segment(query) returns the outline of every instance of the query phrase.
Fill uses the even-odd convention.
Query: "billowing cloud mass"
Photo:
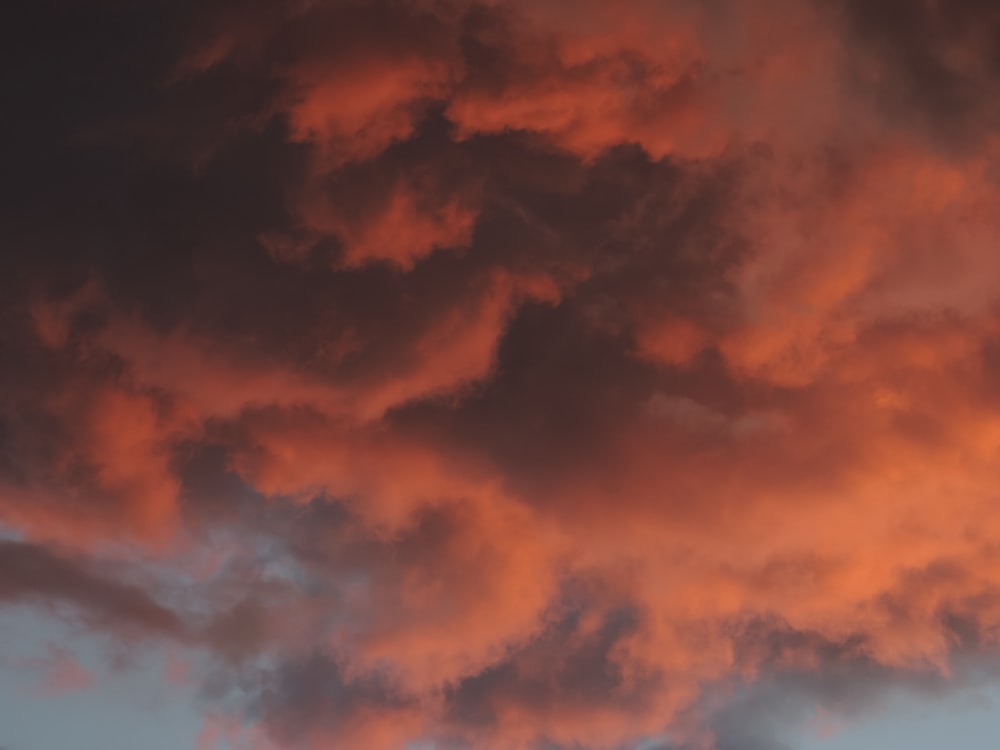
[[[149,639],[188,654],[175,679],[196,681],[205,721],[198,748],[502,749],[763,748],[805,685],[820,703],[864,686],[946,685],[957,660],[991,659],[1000,643],[1000,512],[1000,5],[988,0],[625,0],[209,0],[47,0],[29,4],[4,50],[9,114],[0,127],[5,199],[0,207],[0,608],[25,605],[112,638]],[[40,692],[88,691],[95,680],[64,645],[52,644]],[[758,685],[758,697],[725,699]]]

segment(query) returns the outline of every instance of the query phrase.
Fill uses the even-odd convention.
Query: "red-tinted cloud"
[[[782,691],[799,678],[820,697],[875,670],[888,684],[995,651],[1000,599],[993,506],[1000,424],[997,262],[996,13],[984,0],[903,8],[901,2],[585,2],[322,0],[316,2],[182,3],[136,15],[104,8],[148,44],[108,43],[109,69],[69,44],[25,91],[48,91],[34,128],[11,136],[38,158],[9,160],[19,188],[0,226],[11,257],[4,260],[0,384],[0,521],[18,540],[0,544],[0,601],[66,607],[90,627],[160,636],[193,648],[186,679],[209,681],[202,745],[399,748],[423,740],[474,748],[625,747],[666,733],[695,747],[739,748],[741,704],[710,716],[705,690],[752,681]],[[84,687],[87,677],[69,661],[53,669],[53,686]],[[750,722],[743,740],[760,743],[767,728]]]
[[[88,690],[94,686],[95,678],[73,655],[55,644],[49,644],[47,657],[31,660],[30,666],[40,670],[42,674],[41,682],[38,688],[39,697],[46,698]]]

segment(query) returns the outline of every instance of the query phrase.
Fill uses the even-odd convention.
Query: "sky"
[[[1000,3],[975,0],[15,0],[1,38],[0,203],[0,750],[853,750],[993,747],[1000,730],[1000,35]]]

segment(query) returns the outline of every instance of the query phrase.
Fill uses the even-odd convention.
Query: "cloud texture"
[[[18,37],[5,47],[14,100],[0,146],[8,172],[0,218],[0,517],[10,538],[0,543],[0,604],[29,603],[107,633],[165,640],[190,654],[205,706],[204,748],[401,748],[633,748],[648,740],[700,748],[762,747],[761,726],[709,708],[730,686],[762,683],[770,696],[807,682],[821,698],[872,672],[889,684],[948,673],[957,657],[993,655],[1000,633],[1000,570],[997,451],[1000,447],[1000,11],[987,0],[717,0],[581,0],[296,0],[183,2],[47,1],[24,7]],[[56,646],[44,691],[85,690],[94,678]]]

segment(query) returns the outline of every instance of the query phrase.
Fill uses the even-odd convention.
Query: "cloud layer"
[[[4,51],[20,74],[1,147],[12,193],[0,211],[0,359],[0,521],[0,604],[30,603],[102,631],[166,640],[189,653],[205,704],[204,746],[397,749],[422,740],[443,748],[631,748],[648,739],[701,748],[758,747],[761,729],[709,708],[719,691],[760,681],[769,696],[808,682],[820,696],[874,671],[889,685],[949,671],[957,655],[992,655],[1000,627],[996,449],[1000,448],[1000,329],[997,242],[1000,237],[1000,13],[986,0],[909,3],[886,0],[649,1],[367,0],[47,3],[25,12],[22,38]],[[93,679],[66,650],[54,649],[45,691],[85,690]]]

